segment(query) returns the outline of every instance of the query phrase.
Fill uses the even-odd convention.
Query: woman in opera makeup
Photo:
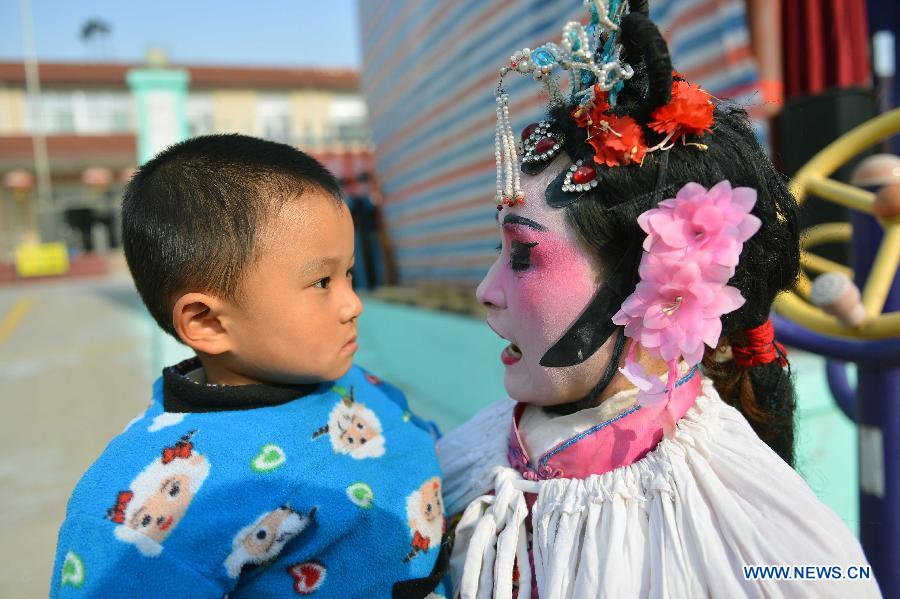
[[[858,542],[838,517],[821,503],[792,468],[794,397],[784,348],[775,341],[768,315],[775,295],[792,284],[799,267],[797,208],[784,180],[759,146],[743,112],[716,104],[707,93],[673,73],[667,47],[640,2],[613,16],[622,81],[607,91],[595,77],[563,99],[552,92],[547,120],[527,127],[517,148],[511,147],[507,100],[501,86],[498,98],[498,257],[476,291],[492,331],[509,342],[500,355],[508,399],[489,406],[440,442],[446,510],[459,516],[451,566],[455,591],[463,597],[695,597],[879,595],[874,580],[848,582],[752,580],[743,576],[741,565],[867,564]],[[542,48],[518,52],[501,73],[538,71]],[[563,35],[582,35],[581,47],[605,24],[592,7],[592,29],[566,29]],[[592,64],[601,65],[601,50],[613,47],[608,33],[592,42]]]

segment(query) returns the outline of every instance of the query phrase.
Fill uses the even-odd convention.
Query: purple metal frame
[[[830,358],[827,368],[828,381],[836,401],[846,415],[858,424],[860,437],[860,487],[859,496],[860,518],[860,539],[884,597],[900,597],[900,470],[900,338],[867,342],[837,339],[809,331],[781,317],[773,316],[779,341]],[[873,217],[852,211],[850,217],[854,232],[851,242],[852,264],[856,285],[863,287],[883,235],[883,228]],[[900,311],[900,279],[895,278],[884,307],[884,312]],[[852,389],[847,380],[844,361],[857,363],[858,381],[856,390]]]

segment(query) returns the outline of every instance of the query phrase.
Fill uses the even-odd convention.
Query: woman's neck
[[[617,370],[606,386],[598,393],[594,390],[590,395],[577,401],[545,406],[543,410],[555,415],[568,415],[586,409],[596,407],[608,399],[623,391],[634,388],[632,384],[618,369],[622,367],[634,341],[632,339],[628,339],[617,365]],[[634,360],[642,365],[648,374],[663,375],[667,370],[667,364],[661,359],[651,355],[639,345],[635,349]]]

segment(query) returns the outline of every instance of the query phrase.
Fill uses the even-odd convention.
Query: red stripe
[[[489,267],[497,258],[495,253],[472,256],[450,256],[420,257],[405,259],[399,259],[398,263],[405,267],[471,267],[476,266]]]
[[[387,94],[379,99],[378,105],[372,113],[373,120],[379,119],[399,101],[407,101],[410,86],[421,85],[422,77],[415,78],[409,77],[405,78]],[[439,72],[438,61],[442,57],[445,64],[449,56],[446,46],[435,46],[429,53],[420,55],[418,60],[409,67],[409,71],[420,73],[428,72],[432,77]],[[468,23],[479,23],[482,27],[486,25],[488,20],[502,10],[512,4],[509,0],[504,0],[501,2],[487,5],[487,9],[483,13],[471,15]],[[406,53],[410,47],[414,48],[421,44],[425,34],[429,32],[424,26],[406,40],[404,44],[398,44],[397,49]],[[426,22],[429,27],[447,10],[453,6],[453,2],[444,2],[439,10]],[[384,69],[394,66],[394,62],[390,60],[384,60],[381,67],[376,74],[376,80],[380,80]],[[470,28],[463,28],[466,36],[471,36],[480,27]],[[422,65],[428,65],[428,69],[421,69]],[[462,23],[456,23],[458,28]]]
[[[742,62],[753,60],[753,54],[751,49],[748,45],[729,49],[724,53],[707,62],[685,71],[686,78],[691,81],[702,81],[711,75],[726,71]]]
[[[468,230],[456,230],[445,233],[434,235],[425,235],[421,237],[410,237],[394,241],[394,246],[400,248],[419,247],[432,245],[445,242],[460,241],[483,238],[496,237],[498,234],[498,228],[495,224],[491,226]]]
[[[489,193],[479,193],[468,199],[452,203],[446,203],[438,204],[429,208],[407,214],[395,219],[391,219],[390,222],[393,227],[401,226],[422,220],[426,220],[430,217],[458,212],[480,205],[496,205],[493,196],[493,192]]]
[[[413,185],[405,187],[401,193],[391,193],[391,203],[394,204],[400,203],[419,193],[423,193],[438,186],[452,182],[457,179],[461,179],[467,176],[490,170],[494,171],[495,161],[493,157],[481,158],[461,168]]]
[[[666,25],[666,29],[663,33],[667,41],[669,41],[669,33],[679,31],[697,21],[708,18],[713,14],[717,12],[721,3],[717,0],[710,0],[706,2],[698,4],[691,8],[681,13]]]
[[[406,36],[402,44],[396,44],[394,54],[391,55],[392,59],[397,53],[397,51],[402,50],[401,58],[409,55],[409,49],[417,47],[439,22],[446,12],[453,6],[453,2],[445,2],[438,7],[438,9],[429,16],[419,25],[417,30]],[[380,80],[385,69],[394,67],[396,63],[385,59],[378,68],[377,75],[377,80]],[[421,59],[416,64],[421,63]]]
[[[473,173],[494,165],[494,159],[486,159],[449,172],[431,179],[400,188],[391,193],[390,203],[400,203],[414,194],[425,191],[440,184],[452,181],[456,178],[462,179],[465,175]],[[541,96],[536,95],[514,105],[510,109],[513,113],[526,110],[541,103]],[[479,131],[481,127],[489,127],[496,117],[492,114],[474,124],[466,127],[466,131]],[[491,148],[485,147],[485,153],[489,152]],[[443,148],[443,144],[438,148]]]
[[[366,65],[370,67],[384,45],[395,39],[395,35],[397,28],[406,23],[411,13],[422,1],[409,1],[402,12],[394,18],[390,27],[384,32],[380,36],[373,46],[366,51],[366,56],[369,60],[366,61]],[[400,48],[398,45],[394,50],[387,58],[393,57],[399,49],[407,50],[407,48]],[[385,60],[379,59],[383,65],[394,64],[389,60]],[[370,81],[379,81],[378,77],[369,78]],[[375,75],[375,73],[366,73],[369,75]]]
[[[409,122],[394,131],[389,138],[378,146],[379,153],[389,154],[399,142],[404,141],[408,135],[421,128],[422,124],[428,121],[457,103],[460,98],[465,98],[482,87],[488,87],[496,80],[496,74],[489,73],[462,90],[455,92],[426,113],[418,117],[416,121]],[[394,167],[385,173],[386,177],[392,177],[395,173],[395,169],[400,168],[401,164]],[[432,146],[431,152],[447,145],[442,139],[442,146]]]

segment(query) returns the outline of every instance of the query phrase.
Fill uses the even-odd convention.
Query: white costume
[[[514,596],[513,565],[518,566],[519,597],[563,598],[600,597],[874,597],[881,596],[873,576],[866,580],[746,580],[742,566],[789,566],[795,579],[794,566],[840,566],[845,576],[851,566],[868,566],[858,541],[836,515],[818,500],[800,476],[759,439],[741,414],[720,400],[710,380],[703,380],[697,399],[678,422],[673,437],[663,439],[655,449],[631,464],[586,477],[527,480],[507,461],[514,402],[509,399],[490,406],[441,440],[439,454],[444,472],[444,495],[449,515],[464,512],[457,526],[451,566],[455,591],[463,598]],[[530,534],[537,593],[532,594],[528,538]],[[526,430],[519,429],[525,445],[537,452],[548,447],[531,447]],[[594,420],[583,423],[586,430],[598,422]],[[532,507],[525,498],[537,494]],[[531,534],[525,525],[530,517]]]

